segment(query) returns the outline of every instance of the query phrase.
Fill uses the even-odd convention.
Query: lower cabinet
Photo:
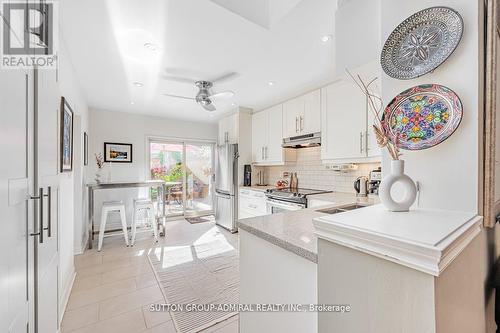
[[[240,189],[239,196],[239,214],[238,218],[240,219],[253,217],[265,215],[267,214],[266,201],[265,193],[261,191],[257,191],[249,189]]]

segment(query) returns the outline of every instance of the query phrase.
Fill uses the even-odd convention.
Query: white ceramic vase
[[[404,160],[393,160],[391,163],[391,173],[385,177],[383,179],[380,185],[379,192],[379,197],[380,201],[389,211],[400,212],[407,212],[416,199],[417,190],[414,182],[408,175],[404,174]],[[391,190],[395,183],[400,183],[403,187],[404,193],[402,199],[397,198],[393,198]]]

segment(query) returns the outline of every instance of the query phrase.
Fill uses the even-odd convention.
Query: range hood
[[[303,148],[315,147],[321,145],[321,135],[322,134],[319,132],[308,134],[296,136],[283,139],[282,147],[285,148],[296,148],[294,149]]]

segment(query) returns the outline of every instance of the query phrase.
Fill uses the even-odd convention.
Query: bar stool
[[[125,240],[126,245],[129,246],[127,228],[126,218],[125,211],[125,204],[121,201],[109,201],[107,202],[103,202],[102,208],[100,229],[99,230],[98,251],[101,251],[107,219],[107,217],[109,212],[119,212],[122,226],[123,233]]]
[[[149,199],[134,199],[134,211],[133,220],[131,228],[132,234],[131,242],[131,246],[135,245],[135,241],[137,230],[137,222],[139,213],[143,210],[147,211],[147,216],[146,220],[150,223],[153,229],[154,238],[155,242],[158,242],[158,234],[156,223],[155,212],[153,202]]]

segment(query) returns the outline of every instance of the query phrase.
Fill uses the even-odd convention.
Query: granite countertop
[[[324,201],[327,203],[318,207],[250,218],[239,220],[237,224],[239,228],[267,241],[286,250],[290,251],[317,264],[317,238],[313,224],[313,219],[328,215],[328,214],[316,211],[322,209],[340,207],[355,203],[359,203],[369,205],[374,203],[374,199],[370,198],[357,198],[355,194],[336,192],[312,196],[311,199]]]

